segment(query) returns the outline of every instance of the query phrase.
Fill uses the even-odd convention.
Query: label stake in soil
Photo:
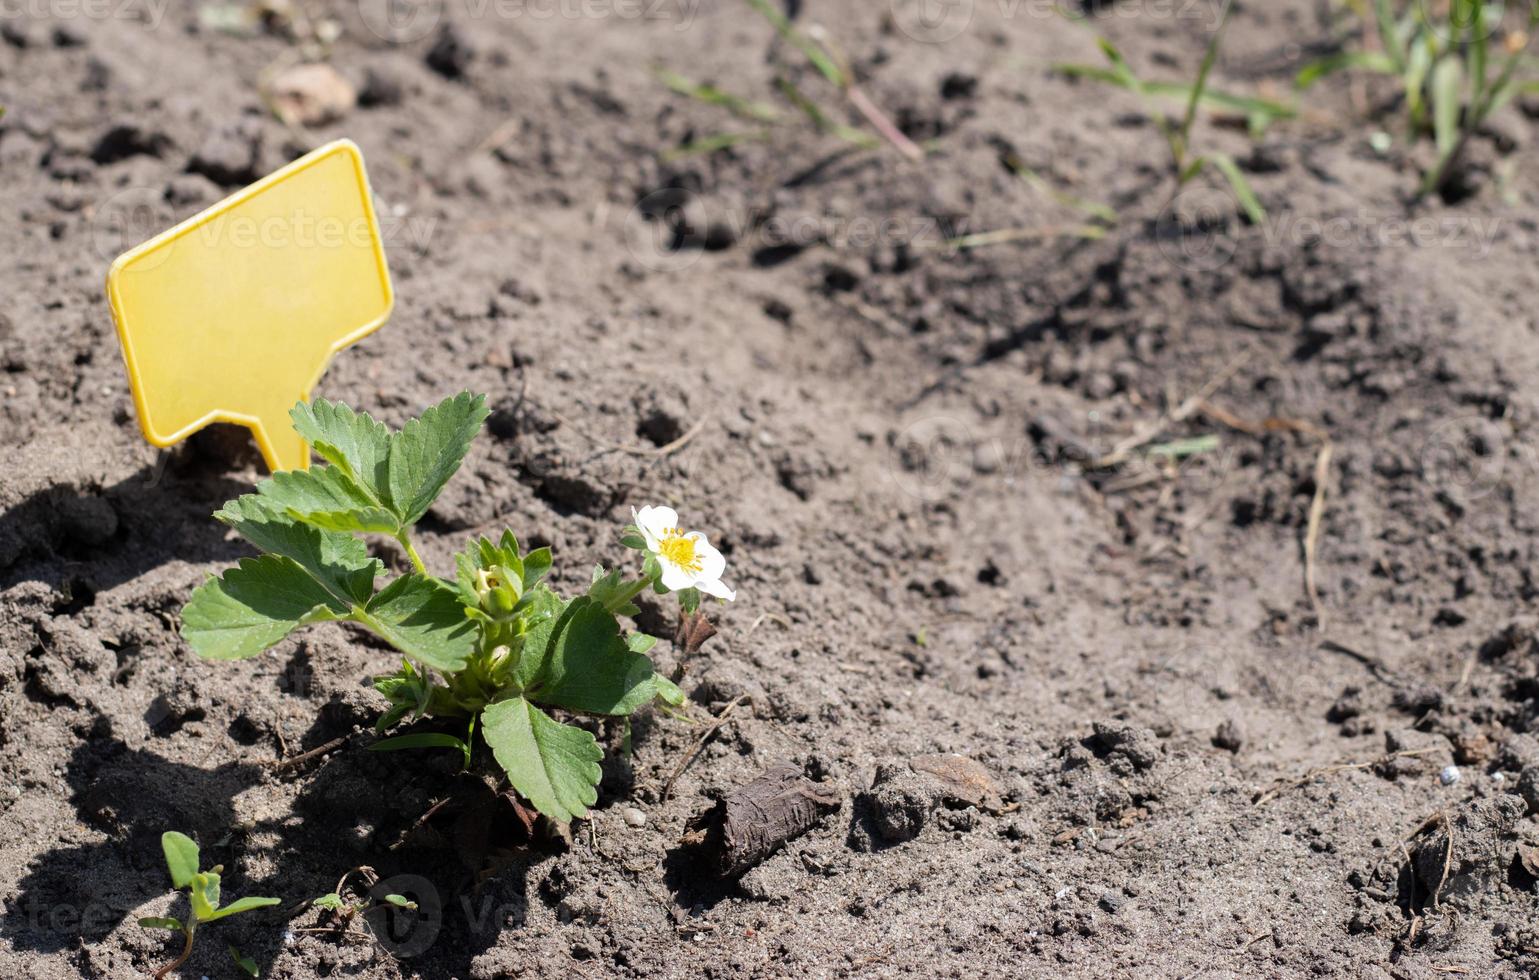
[[[307,397],[334,354],[378,329],[391,313],[393,293],[361,153],[350,141],[338,141],[312,152],[187,221],[118,257],[107,275],[107,290],[143,434],[153,446],[169,447],[214,421],[249,427],[270,470],[306,469],[310,449],[289,423],[289,409]]]

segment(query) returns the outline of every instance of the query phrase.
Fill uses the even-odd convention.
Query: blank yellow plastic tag
[[[307,397],[335,353],[378,329],[391,313],[393,293],[361,153],[345,139],[322,147],[118,258],[107,275],[107,291],[143,433],[152,445],[169,447],[211,422],[230,422],[250,428],[271,471],[308,467],[309,447],[293,430],[288,413],[295,403]]]

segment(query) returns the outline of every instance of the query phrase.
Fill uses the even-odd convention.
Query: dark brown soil
[[[233,943],[275,977],[1177,976],[1519,977],[1539,971],[1534,804],[1539,804],[1539,456],[1535,456],[1539,219],[1538,112],[1509,105],[1473,145],[1448,200],[1411,200],[1426,150],[1376,155],[1362,113],[1392,95],[1342,78],[1313,91],[1304,113],[1253,142],[1230,120],[1203,115],[1197,140],[1238,157],[1272,217],[1251,228],[1219,185],[1199,181],[1173,203],[1158,133],[1134,96],[1054,73],[1057,61],[1095,62],[1094,31],[1108,33],[1151,78],[1191,77],[1216,4],[1102,4],[1084,26],[1035,5],[980,0],[956,37],[915,41],[908,1],[795,3],[849,57],[867,94],[930,152],[921,164],[786,121],[770,141],[675,158],[671,149],[753,125],[665,89],[659,66],[769,102],[783,74],[854,126],[860,121],[744,3],[447,5],[436,27],[392,43],[376,35],[380,3],[298,3],[342,28],[328,59],[365,93],[360,107],[323,129],[287,129],[261,105],[265,73],[317,52],[277,24],[243,34],[215,31],[196,4],[0,5],[0,402],[0,977],[141,977],[169,958],[170,944],[134,921],[170,908],[157,840],[167,828],[195,834],[234,894],[278,894],[286,905],[211,928],[182,976],[234,977]],[[632,505],[669,502],[724,543],[738,602],[711,610],[721,632],[692,657],[660,645],[664,667],[682,667],[697,719],[738,705],[665,797],[664,788],[704,730],[647,714],[623,757],[614,731],[599,807],[570,841],[524,842],[435,755],[381,758],[349,746],[305,766],[270,765],[368,726],[379,707],[366,679],[393,666],[392,653],[341,627],[315,628],[248,664],[201,663],[176,636],[178,610],[202,577],[246,552],[208,514],[261,475],[243,440],[210,433],[160,458],[139,436],[100,282],[113,255],[323,142],[346,135],[365,150],[400,299],[390,325],[338,359],[318,390],[396,422],[461,388],[490,392],[498,415],[424,528],[424,555],[442,569],[467,535],[502,529],[554,548],[564,588],[623,556],[615,535]],[[840,808],[737,880],[680,842],[697,813],[782,762],[838,793]],[[1224,88],[1286,95],[1293,71],[1329,37],[1313,2],[1241,5],[1214,78]],[[423,903],[373,942],[322,934],[320,913],[297,909],[359,864]],[[1103,240],[1052,237],[961,252],[941,247],[954,235],[1082,221],[1006,168],[1013,154],[1059,190],[1115,206],[1121,219]],[[1220,445],[1166,466],[1138,448],[1110,470],[1087,463],[1144,432],[1150,444],[1213,434]],[[1317,551],[1318,609],[1307,596],[1304,562],[1323,434],[1331,448]],[[437,831],[407,833],[433,801],[458,800]],[[671,635],[671,607],[650,606],[641,625]]]

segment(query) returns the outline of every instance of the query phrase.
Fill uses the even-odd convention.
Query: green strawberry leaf
[[[403,526],[413,525],[423,516],[458,468],[489,413],[484,397],[464,392],[426,410],[421,417],[407,422],[401,431],[391,437],[388,464],[388,495],[391,508]]]
[[[198,845],[187,835],[174,831],[163,833],[161,840],[167,866],[175,889],[181,889],[191,884],[199,869],[200,854]]]
[[[388,459],[391,435],[387,427],[366,414],[357,413],[345,404],[318,399],[308,404],[301,402],[290,412],[296,431],[308,441],[323,458],[339,469],[368,495],[372,504],[388,509]]]
[[[200,918],[200,922],[212,922],[229,916],[256,909],[274,906],[281,904],[281,900],[277,898],[257,897],[244,897],[212,912],[208,915]]]
[[[616,616],[624,615],[633,616],[639,614],[639,609],[632,600],[641,591],[626,581],[618,569],[606,573],[602,566],[596,566],[587,595]]]
[[[275,644],[301,625],[345,617],[349,610],[293,559],[267,554],[258,558],[246,558],[219,578],[210,579],[197,589],[182,612],[182,636],[200,656],[221,661],[255,657]]]
[[[249,494],[228,503],[213,516],[231,527],[262,551],[292,559],[312,577],[344,608],[366,603],[373,592],[374,579],[383,569],[382,562],[369,556],[365,542],[348,535],[306,526],[262,496]]]
[[[559,619],[543,622],[529,632],[516,676],[526,697],[538,703],[589,714],[627,715],[654,697],[652,662],[645,656],[632,651],[621,636],[619,624],[600,602],[588,597],[580,597],[569,603]]]
[[[524,588],[527,593],[546,577],[552,565],[552,555],[549,548],[539,548],[523,556],[522,563]]]
[[[416,573],[398,578],[372,598],[355,618],[405,654],[439,670],[452,671],[463,669],[475,646],[477,627],[466,617],[459,593],[440,581]]]
[[[514,788],[546,816],[560,823],[587,816],[587,808],[596,802],[602,752],[590,732],[555,721],[522,697],[496,702],[482,712],[482,733],[499,763],[505,769]]]
[[[332,466],[319,466],[308,470],[279,471],[258,485],[257,490],[261,497],[303,523],[331,531],[397,534],[403,526],[398,518],[352,479],[343,469]]]

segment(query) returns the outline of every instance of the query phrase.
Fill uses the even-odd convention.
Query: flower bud
[[[489,569],[482,569],[477,572],[476,591],[481,608],[492,616],[504,616],[510,614],[516,606],[521,596],[522,582],[520,578],[509,573],[508,569],[502,566],[496,566]]]

